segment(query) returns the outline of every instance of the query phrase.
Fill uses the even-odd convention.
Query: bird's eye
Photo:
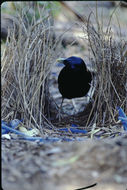
[[[75,65],[71,65],[71,68],[74,69],[75,69]]]

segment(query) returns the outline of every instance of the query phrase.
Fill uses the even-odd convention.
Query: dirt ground
[[[121,136],[113,138],[108,138],[100,140],[95,140],[87,139],[81,142],[60,142],[43,144],[39,142],[33,142],[2,139],[2,189],[7,190],[74,190],[88,186],[96,183],[96,186],[89,188],[95,190],[127,190],[127,135],[126,133]],[[64,57],[68,57],[72,55],[84,57],[88,55],[88,51],[80,39],[83,34],[80,28],[75,29],[76,25],[73,30],[68,32],[66,37],[74,36],[80,44],[77,48],[77,45],[72,46],[68,45],[60,52]],[[60,15],[55,22],[56,31],[59,35],[70,23],[74,22],[74,18],[72,15],[66,16],[64,8]],[[95,11],[95,5],[92,1],[89,5],[90,9],[85,5],[89,2],[65,2],[71,7],[81,14],[88,16],[91,10]],[[127,8],[119,8],[117,15],[120,20],[122,36],[127,40],[125,33],[127,25],[126,21],[127,15]],[[107,17],[110,15],[114,8],[110,2],[105,2],[103,7],[104,19],[107,23]],[[61,96],[59,95],[56,82],[55,84],[51,89],[53,97],[59,105]],[[68,111],[68,104],[73,105],[71,101],[65,100],[64,107],[65,113],[74,114],[71,106]],[[98,13],[100,17],[102,13],[102,4],[100,4]],[[114,19],[113,28],[116,28],[117,19]],[[78,112],[82,107],[82,102],[78,108]],[[117,27],[114,31],[115,36],[117,32]],[[55,82],[57,74],[53,76]],[[53,72],[57,73],[56,69],[54,68]],[[78,105],[79,100],[76,100],[76,104]],[[88,61],[88,66],[90,66]],[[58,70],[62,68],[58,68]]]
[[[58,190],[73,190],[90,185],[97,183],[97,185],[91,189],[101,190],[102,188],[105,190],[116,190],[114,189],[122,190],[126,190],[127,186],[127,135],[122,137],[118,137],[114,139],[110,139],[98,141],[93,140],[88,140],[81,142],[62,142],[50,144],[44,144],[32,142],[15,141],[5,140],[2,143],[2,185],[3,189],[15,190],[19,189],[24,190],[36,189],[37,190],[41,189]]]

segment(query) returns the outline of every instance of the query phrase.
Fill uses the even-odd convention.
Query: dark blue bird
[[[58,78],[58,87],[60,92],[62,96],[62,100],[61,107],[62,107],[63,100],[66,98],[69,99],[81,97],[85,96],[88,92],[90,88],[91,84],[90,84],[92,80],[92,75],[90,71],[89,72],[86,66],[84,61],[79,57],[71,56],[73,57],[66,58],[68,59],[61,58],[56,61],[61,62],[66,66],[60,71]]]
[[[72,56],[66,59],[58,59],[58,61],[62,61],[65,66],[60,72],[59,76],[58,77],[58,87],[61,94],[63,98],[67,98],[70,99],[74,98],[81,97],[85,96],[88,92],[90,88],[90,84],[92,79],[92,75],[90,71],[88,71],[84,62],[81,58]]]

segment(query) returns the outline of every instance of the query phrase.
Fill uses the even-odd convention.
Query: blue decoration
[[[1,122],[2,128],[2,134],[6,134],[10,132],[10,131],[14,131],[11,129],[15,129],[19,124],[19,123],[23,122],[17,119],[13,119],[15,120],[12,120],[9,124],[6,122],[2,120],[2,124]]]
[[[88,132],[85,130],[72,127],[68,128],[62,128],[58,130],[67,132],[71,131],[73,133],[79,133],[86,134]]]
[[[71,124],[72,127],[77,127],[77,125],[75,124]]]
[[[13,128],[13,129],[17,127],[22,121],[22,120],[15,119],[13,120],[9,123],[9,126]]]
[[[24,133],[19,131],[20,130],[14,129],[23,121],[21,121],[17,119],[14,119],[16,120],[12,120],[8,125],[8,123],[4,121],[3,120],[1,124],[2,126],[2,134],[8,134],[9,132],[19,135],[17,138],[19,140],[35,141],[40,142],[47,143],[51,143],[61,141],[65,141],[70,142],[68,141],[73,141],[77,140],[75,138],[59,137],[49,137],[45,138],[39,137],[34,137],[28,136],[28,135]],[[84,130],[80,130],[76,128],[70,128],[73,133],[86,133],[86,131]],[[82,138],[78,138],[77,141],[81,141],[83,140]],[[69,129],[65,128],[67,131],[68,133],[68,130]],[[60,129],[59,129],[57,130],[62,130]]]
[[[125,131],[127,131],[127,117],[122,108],[121,107],[117,107],[119,114],[119,115],[118,119],[121,120],[123,126]]]

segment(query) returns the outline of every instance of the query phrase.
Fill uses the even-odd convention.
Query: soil
[[[28,190],[33,189],[40,190],[38,189],[61,190],[73,190],[90,185],[97,183],[97,185],[91,189],[101,190],[103,188],[104,190],[111,189],[126,190],[127,186],[127,135],[122,137],[118,137],[114,139],[110,139],[98,141],[92,140],[88,140],[81,142],[62,142],[50,144],[44,144],[32,142],[15,141],[5,140],[2,143],[2,186],[4,190],[8,189],[11,190]]]

